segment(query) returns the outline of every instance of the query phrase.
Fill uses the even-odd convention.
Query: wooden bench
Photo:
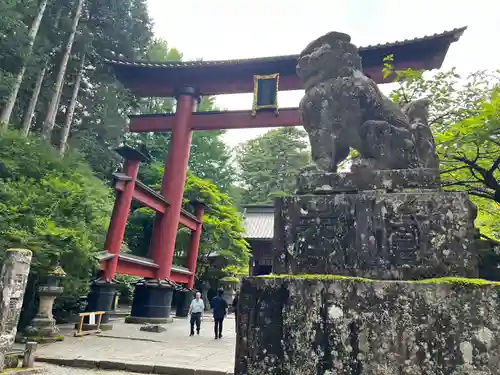
[[[102,317],[105,312],[104,311],[101,311],[97,312],[88,312],[80,313],[79,316],[80,318],[77,331],[74,334],[75,337],[79,337],[96,333],[100,333],[100,327],[102,319]],[[84,331],[83,328],[84,317],[89,317],[89,324],[92,325],[96,324],[96,329],[92,330],[88,330]],[[97,323],[96,320],[96,315],[97,317]]]

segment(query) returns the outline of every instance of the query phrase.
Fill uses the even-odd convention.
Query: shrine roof
[[[130,61],[118,59],[105,59],[106,63],[112,66],[118,79],[137,96],[172,96],[176,87],[187,85],[192,85],[198,87],[203,95],[212,95],[253,92],[253,75],[280,73],[280,90],[295,90],[301,87],[295,72],[298,54],[290,55],[240,59],[201,61],[165,61],[161,62],[145,61]],[[467,27],[462,27],[447,31],[427,36],[382,44],[372,45],[359,48],[365,73],[369,75],[378,83],[384,83],[382,71],[384,57],[393,54],[395,68],[402,69],[412,68],[428,70],[440,68],[451,43],[458,41]]]
[[[243,225],[245,229],[245,239],[256,239],[269,240],[273,238],[274,232],[274,206],[262,205],[248,205],[243,207],[244,208],[243,217]]]

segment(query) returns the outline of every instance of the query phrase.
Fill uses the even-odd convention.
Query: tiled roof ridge
[[[203,66],[212,66],[235,65],[243,63],[254,62],[279,61],[284,60],[295,59],[300,55],[296,54],[288,55],[251,58],[238,59],[220,60],[209,60],[205,61],[201,60],[189,61],[172,61],[154,62],[135,60],[137,61],[131,61],[120,59],[112,59],[104,58],[104,61],[109,64],[116,65],[141,67],[152,68],[163,68],[167,67],[174,68],[174,67],[183,68]],[[426,36],[381,44],[371,45],[363,47],[359,47],[359,51],[368,51],[383,48],[401,46],[406,44],[431,40],[444,37],[452,37],[452,43],[458,40],[467,28],[466,26],[439,33],[436,33]]]

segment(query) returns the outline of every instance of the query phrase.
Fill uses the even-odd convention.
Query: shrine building
[[[251,248],[252,252],[249,269],[250,276],[266,275],[272,273],[273,253],[274,219],[274,214],[275,210],[273,205],[245,205],[242,212],[243,220],[243,225],[245,229],[245,238]]]
[[[123,171],[114,175],[117,195],[104,250],[100,257],[102,276],[92,284],[88,308],[94,311],[109,311],[112,301],[115,275],[120,273],[138,276],[144,278],[136,285],[130,322],[162,322],[168,320],[173,287],[181,285],[188,290],[194,290],[198,249],[202,235],[205,206],[203,202],[194,201],[184,206],[183,197],[191,145],[192,132],[228,129],[278,127],[303,125],[299,108],[280,108],[278,104],[278,91],[302,89],[296,71],[298,55],[279,56],[215,61],[160,62],[142,61],[106,60],[119,81],[137,97],[173,97],[177,99],[176,113],[156,114],[145,114],[130,116],[129,132],[172,132],[171,142],[165,164],[165,170],[160,191],[155,191],[137,179],[140,163],[148,159],[148,154],[125,145],[116,151],[125,159]],[[383,76],[384,58],[392,56],[392,64],[396,70],[431,70],[440,68],[451,44],[459,40],[466,27],[414,39],[359,48],[364,73],[378,83],[392,82],[394,75]],[[139,257],[120,252],[132,201],[155,210],[156,215],[148,257]],[[254,252],[252,272],[259,274],[270,272],[269,238],[272,234],[270,208],[246,207],[247,235]],[[253,101],[249,103],[248,110],[200,112],[195,110],[202,96],[253,92]],[[174,264],[174,250],[179,224],[191,231],[191,239],[185,264]],[[297,46],[298,51],[305,46]]]

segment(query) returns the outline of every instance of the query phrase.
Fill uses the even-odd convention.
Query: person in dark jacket
[[[239,291],[237,291],[233,300],[232,305],[233,310],[235,317],[235,328],[237,328],[238,324],[238,309],[239,295]]]
[[[215,339],[221,339],[222,337],[223,321],[227,313],[228,305],[223,296],[224,291],[221,289],[218,290],[218,295],[212,299],[211,304],[213,310],[214,324],[214,329]]]

